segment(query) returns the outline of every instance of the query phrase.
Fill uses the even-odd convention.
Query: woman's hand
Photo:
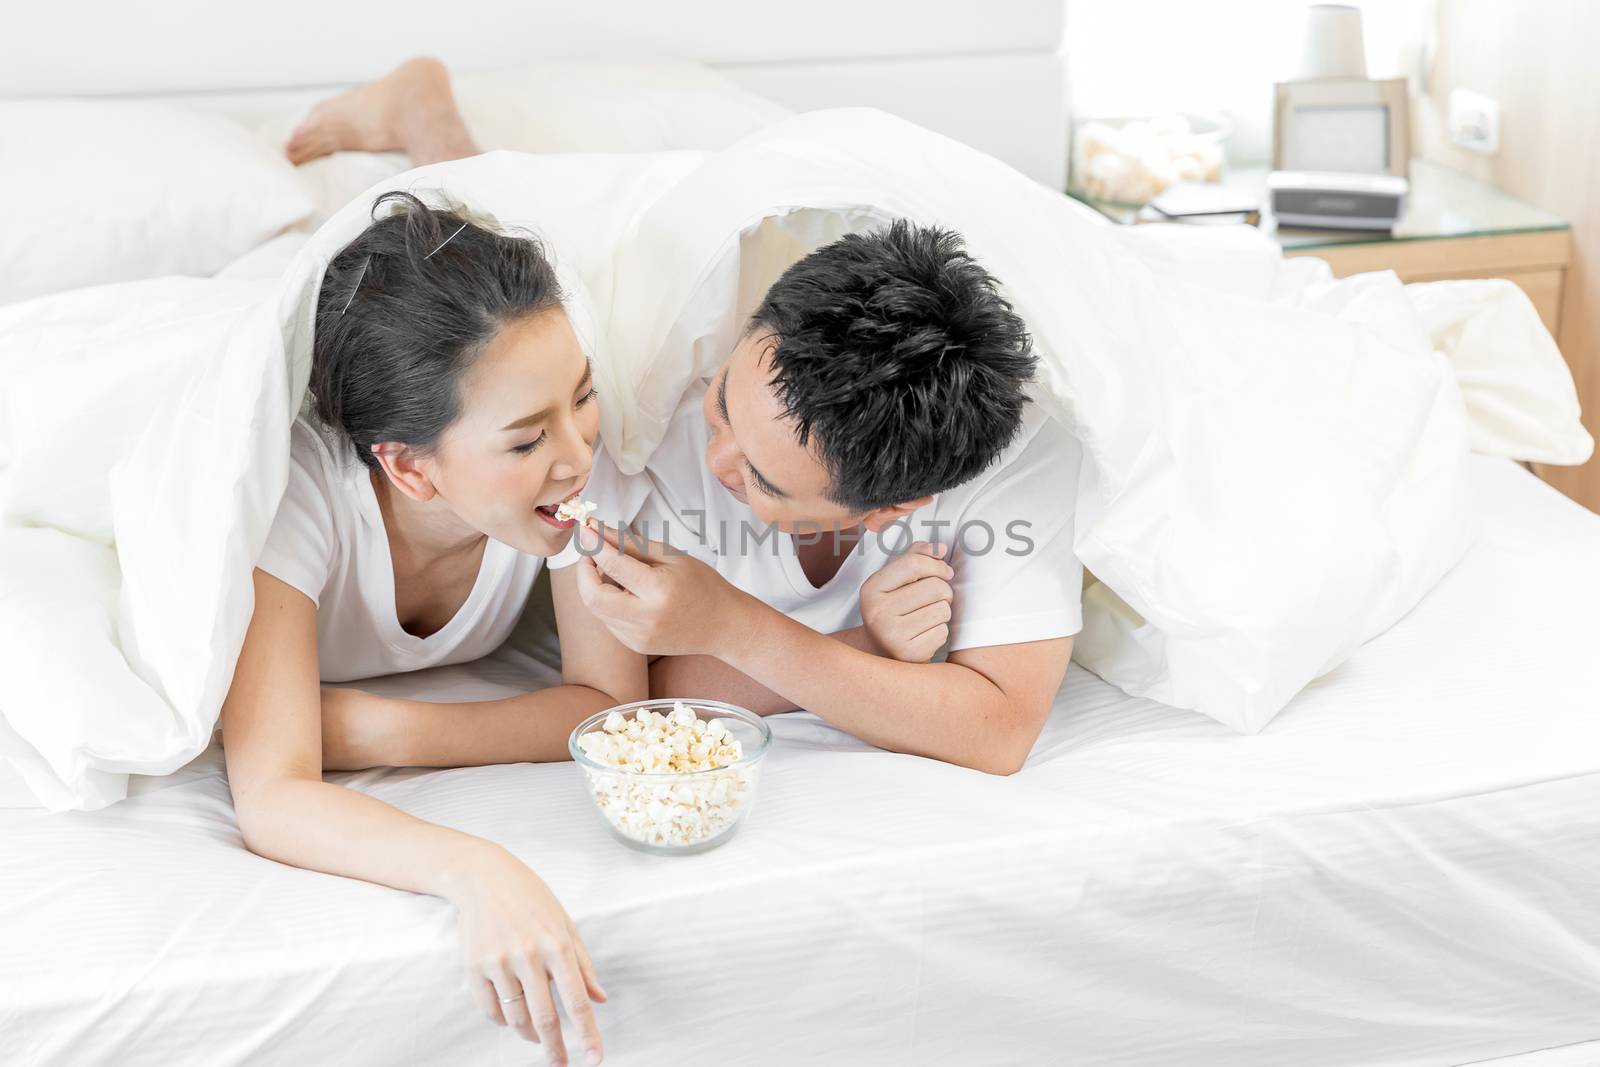
[[[567,1055],[550,985],[553,980],[569,1020],[579,1028],[588,1064],[600,1064],[604,1051],[591,1003],[608,999],[595,974],[593,963],[571,919],[546,884],[522,862],[499,846],[491,846],[480,861],[462,871],[450,896],[459,909],[459,927],[465,955],[468,981],[485,1015],[498,1025],[511,1024],[525,1039],[543,1044],[550,1064],[567,1064]]]
[[[927,663],[948,638],[953,598],[950,582],[955,572],[944,559],[946,548],[919,541],[864,582],[858,595],[863,624],[878,654],[904,662]]]

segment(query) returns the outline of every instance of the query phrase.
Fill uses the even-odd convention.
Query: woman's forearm
[[[469,887],[477,869],[495,861],[503,849],[489,841],[418,819],[365,794],[324,781],[285,777],[262,782],[234,801],[246,847],[261,856],[295,866],[455,900]]]
[[[448,767],[523,762],[556,762],[570,758],[566,744],[572,729],[586,717],[618,703],[611,695],[585,686],[565,685],[499,700],[462,703],[438,703],[376,696],[352,690],[325,690],[323,701],[323,766],[329,770],[362,769],[375,766],[417,766]]]

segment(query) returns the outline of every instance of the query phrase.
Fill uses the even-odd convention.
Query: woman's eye
[[[513,447],[511,451],[520,455],[525,455],[529,454],[539,447],[544,441],[546,437],[546,433],[542,430],[540,434],[535,440]]]
[[[598,396],[598,392],[597,388],[592,388],[576,401],[575,407],[582,407]]]

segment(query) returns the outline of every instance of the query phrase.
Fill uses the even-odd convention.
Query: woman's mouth
[[[581,486],[567,497],[547,505],[536,506],[535,510],[541,519],[557,529],[564,531],[570,530],[577,524],[574,520],[558,516],[558,510],[565,504],[577,500],[584,487]]]
[[[559,519],[554,513],[559,504],[536,507],[535,511],[545,522],[559,530],[566,531],[570,530],[576,525],[573,521]]]

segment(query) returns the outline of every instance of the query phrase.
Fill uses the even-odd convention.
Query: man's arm
[[[875,656],[846,646],[756,601],[737,630],[744,638],[727,644],[722,660],[827,721],[878,747],[933,758],[995,774],[1012,774],[1022,767],[1044,724],[1071,657],[1073,637],[956,651],[943,663],[907,663]]]
[[[623,554],[609,541],[577,564],[579,589],[591,610],[624,644],[648,655],[713,655],[776,694],[879,747],[934,758],[1000,775],[1018,771],[1039,734],[1071,657],[1072,637],[957,651],[944,663],[908,663],[863,652],[797,622],[734,587],[701,562],[651,544],[644,559]]]
[[[953,594],[950,582],[955,572],[945,560],[945,549],[921,540],[864,582],[858,594],[863,625],[831,634],[832,639],[869,654],[915,663],[927,663],[948,640]],[[731,702],[763,715],[793,710],[798,705],[712,655],[660,656],[650,668],[650,694],[657,698],[704,698]]]
[[[714,699],[735,704],[762,716],[795,710],[800,704],[775,692],[741,671],[711,655],[660,656],[649,667],[650,697],[662,699]],[[867,653],[874,654],[869,637],[862,626],[828,635],[831,639]]]
[[[622,554],[609,531],[602,531],[603,544],[576,564],[579,591],[590,610],[625,645],[648,656],[710,654],[797,705],[872,744],[1000,775],[1019,770],[1038,738],[1072,654],[1072,637],[957,650],[946,662],[904,662],[867,653],[810,628],[734,587],[701,561],[647,541],[637,557]]]

